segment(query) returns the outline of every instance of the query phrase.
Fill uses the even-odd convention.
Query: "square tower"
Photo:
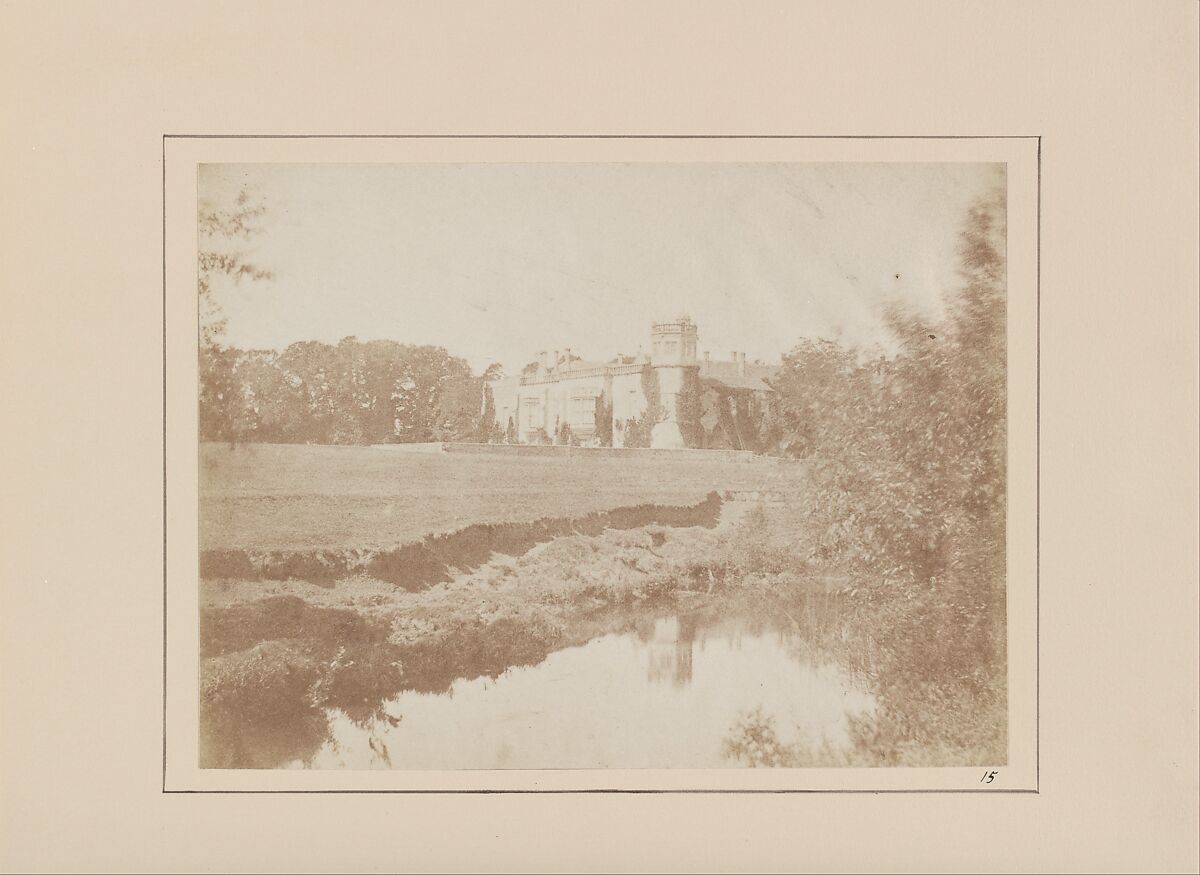
[[[698,331],[695,323],[685,314],[681,314],[677,319],[669,321],[652,323],[652,364],[656,367],[660,365],[696,365],[697,357]]]
[[[657,419],[651,433],[651,447],[658,449],[683,449],[685,444],[679,423],[679,397],[687,385],[689,373],[698,373],[699,367],[696,355],[698,336],[696,324],[685,314],[672,321],[653,323],[651,364],[661,398],[661,410],[653,412]]]

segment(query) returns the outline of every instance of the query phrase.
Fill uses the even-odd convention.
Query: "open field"
[[[394,452],[378,448],[255,444],[248,445],[202,444],[200,454],[200,549],[285,550],[346,549],[390,549],[432,534],[451,532],[476,523],[522,522],[548,518],[573,518],[599,511],[642,504],[689,505],[701,501],[711,491],[764,489],[802,477],[801,466],[768,459],[734,461],[716,455],[711,459],[690,454],[677,460],[660,458],[524,457],[489,455]]]
[[[432,694],[451,710],[455,685],[503,678],[511,669],[549,664],[551,655],[634,630],[647,641],[664,618],[684,630],[728,625],[738,641],[767,629],[806,665],[835,667],[875,701],[875,711],[829,718],[846,743],[832,748],[822,737],[785,736],[787,721],[761,709],[739,712],[727,730],[702,737],[745,766],[945,766],[1005,763],[1007,695],[1003,656],[1003,629],[985,639],[960,620],[981,599],[976,582],[876,586],[874,576],[820,555],[828,528],[814,523],[808,466],[757,458],[538,457],[399,451],[359,447],[206,445],[201,452],[202,579],[200,583],[201,762],[208,767],[266,768],[315,763],[331,749],[391,765],[383,738],[416,712],[406,693]],[[686,670],[695,654],[742,653],[695,643],[681,632],[623,676],[630,689],[642,689],[644,714],[622,713],[621,720],[659,721],[664,700],[653,676],[661,657]],[[564,688],[550,684],[532,699],[532,714]],[[606,662],[591,667],[603,679],[618,670]],[[347,725],[363,736],[342,747]],[[584,720],[577,728],[583,738],[593,725]]]

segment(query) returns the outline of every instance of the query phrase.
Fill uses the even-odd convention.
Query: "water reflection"
[[[832,753],[848,745],[847,716],[872,712],[874,700],[838,667],[808,660],[791,630],[757,626],[741,620],[707,621],[696,615],[661,617],[628,633],[603,635],[584,645],[557,651],[536,665],[509,669],[498,677],[459,678],[444,693],[407,690],[382,703],[371,719],[353,719],[342,709],[327,709],[328,736],[314,754],[294,759],[289,766],[325,769],[600,768],[706,768],[745,765],[723,742],[732,727],[749,712],[770,723],[777,744],[793,749],[819,739],[819,749]]]

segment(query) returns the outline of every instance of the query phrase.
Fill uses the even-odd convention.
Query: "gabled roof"
[[[745,375],[739,373],[739,364],[731,361],[707,361],[700,364],[700,377],[718,382],[731,388],[746,389],[757,391],[772,391],[771,387],[766,381],[779,373],[781,366],[745,363]]]

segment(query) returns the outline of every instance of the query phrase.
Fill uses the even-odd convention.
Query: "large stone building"
[[[706,352],[698,357],[698,326],[686,315],[675,320],[652,324],[650,352],[618,357],[606,362],[586,361],[574,356],[571,349],[544,351],[520,373],[490,382],[497,429],[511,442],[527,444],[572,442],[583,445],[644,446],[669,449],[709,445],[708,435],[731,415],[735,421],[739,409],[753,408],[759,414],[769,408],[772,391],[768,381],[780,367],[747,362],[744,352],[733,352],[728,360],[715,360]],[[747,449],[746,442],[735,433],[724,444]]]

